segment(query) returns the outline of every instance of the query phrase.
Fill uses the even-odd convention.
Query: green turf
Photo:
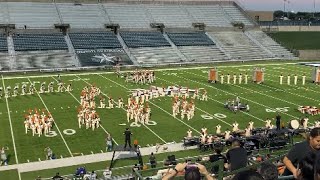
[[[278,42],[289,49],[306,50],[320,49],[320,46],[317,40],[320,38],[320,32],[277,32],[268,34]]]
[[[195,100],[196,108],[195,117],[190,121],[173,118],[171,114],[171,97],[160,97],[149,102],[152,112],[151,120],[157,123],[155,127],[151,125],[131,128],[133,133],[133,139],[137,139],[143,147],[150,144],[169,142],[181,142],[188,129],[193,129],[194,135],[204,126],[208,127],[209,133],[214,133],[214,129],[217,124],[221,124],[222,130],[231,129],[230,125],[235,121],[239,122],[241,130],[245,128],[249,121],[254,121],[256,127],[263,126],[265,118],[274,118],[279,110],[285,125],[293,119],[298,119],[304,116],[297,109],[298,105],[310,105],[319,107],[319,87],[311,83],[311,77],[307,77],[307,84],[302,87],[300,80],[298,85],[279,85],[279,74],[298,74],[300,79],[302,74],[311,74],[312,67],[291,64],[273,65],[269,63],[260,67],[266,67],[265,82],[259,85],[251,83],[238,85],[212,84],[207,83],[207,68],[197,69],[180,69],[156,72],[157,79],[153,86],[169,86],[173,85],[189,87],[189,89],[204,88],[208,91],[209,101],[206,102]],[[110,132],[116,144],[123,144],[123,131],[126,126],[120,126],[119,123],[127,123],[125,109],[97,109],[102,121],[103,128],[96,129],[95,131],[77,128],[77,109],[80,99],[80,90],[85,86],[93,84],[101,88],[103,96],[111,96],[115,99],[122,96],[126,103],[130,89],[141,88],[149,88],[151,85],[137,85],[133,83],[126,83],[123,78],[119,78],[114,74],[106,74],[99,72],[103,74],[79,74],[67,75],[67,73],[62,74],[62,81],[66,83],[72,82],[74,91],[70,94],[66,92],[61,93],[41,94],[14,97],[8,98],[8,106],[4,97],[0,101],[0,146],[8,146],[9,164],[16,164],[15,158],[17,157],[19,163],[26,163],[45,159],[43,148],[50,146],[58,158],[62,158],[84,154],[98,153],[105,150],[105,144],[104,140],[106,132]],[[51,112],[57,125],[52,129],[57,133],[54,137],[32,137],[31,133],[25,134],[23,123],[24,116],[29,110],[36,108],[40,110],[45,109]],[[17,83],[21,86],[21,82],[47,82],[56,81],[57,74],[46,74],[46,77],[33,77],[21,76],[17,77],[4,75],[4,85],[14,87]],[[227,74],[252,73],[253,66],[242,66],[247,63],[237,63],[233,64],[221,64],[224,66],[217,66],[219,73]],[[241,101],[250,105],[250,112],[240,112],[234,113],[224,108],[223,103],[228,99],[234,98],[240,96]],[[68,135],[63,132],[67,129],[72,129],[77,132],[72,135]],[[309,117],[311,123],[319,119],[319,115]],[[15,142],[13,143],[10,126],[11,120]],[[16,155],[12,144],[16,145]],[[36,88],[39,89],[40,84],[36,83]],[[8,113],[9,107],[10,113],[10,119]]]
[[[18,172],[17,170],[8,170],[4,171],[0,171],[0,179],[7,180],[15,180],[19,179]]]

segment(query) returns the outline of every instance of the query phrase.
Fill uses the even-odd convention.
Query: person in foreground
[[[214,180],[216,179],[212,177],[205,167],[205,166],[202,165],[197,163],[192,165],[193,166],[189,167],[188,163],[178,163],[173,170],[172,170],[161,179],[163,180],[167,180],[171,179],[177,175],[177,174],[185,172],[184,177],[185,180],[200,180],[202,175],[208,180]]]
[[[308,154],[308,153],[312,153],[319,154],[320,152],[320,128],[315,128],[313,129],[312,129],[309,136],[307,140],[303,142],[295,144],[294,146],[284,158],[283,161],[286,167],[286,169],[283,175],[288,175],[293,174],[296,179],[298,175],[297,167],[298,163],[304,159]]]

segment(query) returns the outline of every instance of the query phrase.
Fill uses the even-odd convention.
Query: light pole
[[[286,6],[286,1],[288,0],[283,0],[284,4],[283,15],[283,20],[285,16]]]
[[[313,10],[314,8],[313,14],[313,18],[315,18],[316,8],[316,0],[314,0],[313,3]]]

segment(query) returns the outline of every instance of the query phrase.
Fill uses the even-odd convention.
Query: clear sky
[[[243,6],[248,10],[268,10],[266,11],[273,10],[284,10],[284,0],[238,0],[241,4]],[[298,11],[304,11],[313,12],[314,10],[314,1],[315,3],[315,9],[318,13],[320,10],[320,0],[285,0],[285,5],[286,11],[293,11],[297,12]]]

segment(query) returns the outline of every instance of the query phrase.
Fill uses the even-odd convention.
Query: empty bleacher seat
[[[191,28],[192,26],[193,19],[192,17],[185,9],[178,5],[162,5],[158,4],[160,5],[146,5],[146,7],[148,11],[152,17],[155,23],[162,23],[167,27],[182,27],[187,28],[187,27]]]
[[[141,48],[130,48],[131,54],[137,59],[138,63],[143,64],[160,64],[177,63],[181,62],[181,59],[177,53],[173,48],[169,47],[143,47]]]
[[[223,9],[232,20],[234,22],[240,22],[244,23],[244,24],[249,26],[253,26],[253,23],[242,13],[238,7],[230,5],[226,5],[222,6]]]
[[[150,17],[148,17],[146,13],[146,9],[141,5],[129,4],[109,3],[107,4],[103,4],[104,7],[110,19],[111,23],[115,23],[120,25],[121,28],[150,28]]]
[[[285,59],[290,59],[294,58],[294,56],[290,51],[283,47],[279,44],[273,40],[273,39],[263,32],[261,31],[248,31],[248,33],[258,41],[266,48],[274,54],[275,54],[275,57],[277,57]]]
[[[228,58],[218,47],[214,46],[179,46],[178,48],[183,55],[190,61],[195,63],[208,62],[216,61],[227,60]]]
[[[256,44],[248,37],[242,32],[237,32],[231,31],[225,32],[212,32],[207,34],[214,36],[217,41],[219,41],[223,49],[234,59],[242,60],[257,59],[261,59],[270,58],[270,54]]]
[[[25,24],[27,28],[53,28],[55,24],[60,23],[59,17],[55,7],[54,3],[49,3],[27,2],[3,2],[5,3],[0,3],[0,6],[4,6],[1,8],[7,8],[8,13],[7,15],[9,18],[9,23],[17,25],[16,26],[16,28],[25,28]]]
[[[7,39],[6,36],[2,35],[0,35],[0,51],[8,51],[7,43]]]
[[[14,47],[16,51],[29,51],[48,50],[67,50],[68,48],[63,35],[62,33],[16,33],[13,37]]]
[[[126,44],[129,48],[146,47],[157,47],[170,46],[170,44],[164,37],[160,32],[120,32],[121,37],[122,37]]]
[[[75,32],[69,33],[69,36],[73,45],[75,49],[92,49],[111,48],[120,48],[122,47],[116,36],[111,32],[104,32],[100,31],[102,32]]]
[[[201,32],[195,32],[193,33],[167,33],[169,37],[176,46],[204,46],[215,45],[215,44],[212,40],[208,38],[206,34]]]
[[[73,28],[104,28],[104,24],[106,24],[110,23],[106,17],[105,16],[105,12],[100,8],[98,4],[86,4],[76,5],[68,3],[59,4],[58,3],[57,6],[61,15],[63,23],[68,24]]]
[[[194,24],[195,23],[203,23],[208,27],[232,27],[230,20],[225,16],[222,10],[219,5],[184,5],[183,7],[192,15]]]

